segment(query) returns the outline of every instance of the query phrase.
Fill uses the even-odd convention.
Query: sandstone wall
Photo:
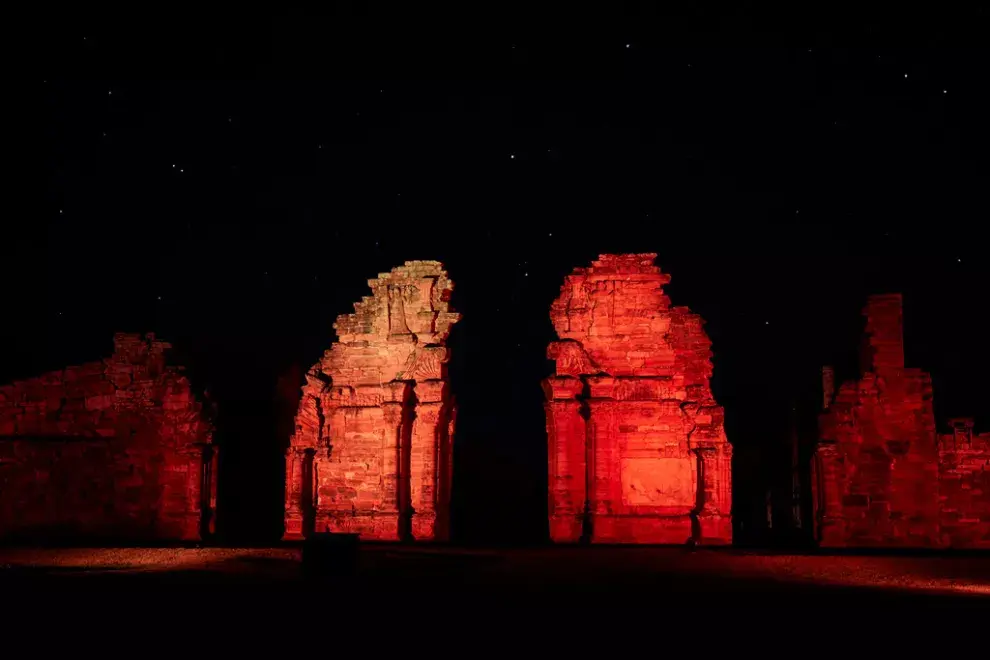
[[[373,293],[355,305],[355,313],[339,316],[335,325],[339,339],[307,375],[286,461],[285,539],[296,539],[315,531],[352,532],[370,539],[443,539],[448,536],[454,409],[446,378],[447,336],[460,315],[450,311],[448,301],[453,285],[438,261],[411,261],[368,282]]]
[[[71,367],[0,387],[0,538],[50,539],[56,536],[192,540],[213,530],[215,503],[215,452],[211,444],[212,429],[181,371],[166,364],[167,344],[148,336],[117,334],[114,354],[104,361]]]
[[[973,419],[952,420],[953,432],[939,436],[939,498],[942,541],[944,545],[960,548],[990,548],[990,433],[975,435],[973,431]]]
[[[656,254],[603,255],[588,268],[579,268],[566,278],[559,298],[552,304],[551,317],[560,339],[549,346],[548,357],[556,362],[556,374],[545,382],[549,459],[550,536],[557,542],[684,543],[690,539],[707,543],[731,543],[731,449],[723,429],[724,410],[713,400],[709,384],[712,371],[710,344],[700,317],[683,307],[672,307],[662,288],[671,279],[652,264]]]
[[[864,312],[867,322],[863,352],[863,370],[860,379],[842,384],[833,400],[826,396],[826,410],[820,418],[820,436],[813,463],[816,536],[822,547],[990,547],[990,521],[987,492],[987,449],[980,436],[972,437],[972,430],[937,437],[933,410],[931,378],[925,371],[904,367],[901,297],[895,294],[870,297]]]

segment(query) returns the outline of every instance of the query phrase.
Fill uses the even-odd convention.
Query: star
[[[628,43],[624,46],[628,49],[631,48],[631,44]]]
[[[160,294],[158,297],[157,295],[157,300],[160,301],[162,300],[162,296]]]
[[[183,173],[184,171],[185,170],[180,168],[180,173]]]
[[[766,320],[765,325],[769,325],[769,321],[767,321]]]
[[[510,154],[510,159],[515,159],[515,154]]]
[[[549,234],[548,232],[548,237],[552,237],[553,235],[551,231]]]
[[[943,94],[947,94],[947,89],[943,89]]]
[[[60,216],[61,215],[63,214],[63,210],[61,208],[59,211]]]
[[[108,90],[108,95],[112,95],[112,90]]]
[[[904,75],[905,80],[907,77],[908,79],[908,75],[906,72]]]

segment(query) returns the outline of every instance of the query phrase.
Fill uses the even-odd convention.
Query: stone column
[[[451,510],[453,475],[453,449],[456,408],[452,400],[447,403],[444,418],[440,420],[441,425],[446,424],[445,429],[442,425],[439,452],[437,496],[437,510],[436,541],[449,541],[451,536]]]
[[[585,420],[581,414],[581,404],[576,398],[582,391],[583,383],[575,378],[550,378],[543,382],[547,400],[545,407],[547,418],[548,452],[548,510],[551,541],[562,543],[578,542],[582,535],[587,503],[587,433]]]
[[[730,494],[726,484],[731,477],[727,470],[731,470],[731,448],[727,451],[717,445],[702,445],[695,449],[699,459],[702,486],[700,490],[702,499],[698,517],[701,538],[697,540],[705,544],[731,544]]]
[[[430,380],[417,383],[415,389],[417,399],[411,435],[409,463],[410,470],[409,481],[410,504],[412,509],[411,532],[415,540],[431,540],[435,539],[436,523],[436,491],[440,428],[447,423],[441,420],[445,382]]]
[[[202,449],[201,466],[202,473],[200,489],[200,537],[206,539],[216,534],[216,512],[217,490],[218,458],[218,447],[211,444],[204,444]]]
[[[176,465],[176,471],[184,475],[184,483],[181,487],[184,492],[183,504],[182,509],[177,509],[169,512],[169,518],[178,518],[180,527],[179,536],[181,540],[194,541],[203,540],[202,527],[205,512],[203,506],[204,498],[208,493],[203,490],[206,485],[203,478],[204,474],[205,449],[207,446],[203,443],[194,443],[179,452],[181,459],[181,467]]]
[[[403,504],[400,483],[402,440],[403,405],[399,402],[387,402],[382,405],[385,427],[382,466],[383,496],[382,513],[393,514],[398,518],[401,514]]]
[[[842,510],[842,468],[838,449],[834,443],[820,443],[816,449],[814,460],[817,479],[816,518],[819,545],[830,547],[846,546],[844,517]]]
[[[286,453],[285,523],[285,528],[283,540],[301,540],[306,534],[305,526],[306,508],[303,502],[312,501],[312,492],[304,492],[304,476],[307,466],[307,462],[311,459],[305,447],[290,447]]]
[[[588,473],[590,478],[588,486],[589,510],[594,514],[611,514],[612,499],[610,491],[613,483],[620,484],[621,476],[613,468],[618,458],[618,448],[613,446],[614,434],[611,429],[616,402],[612,400],[590,400],[589,405],[589,419],[591,426],[588,441]]]

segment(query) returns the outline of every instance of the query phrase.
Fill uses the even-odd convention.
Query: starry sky
[[[456,471],[473,476],[455,487],[455,528],[466,539],[534,539],[545,516],[545,438],[540,380],[551,371],[543,353],[553,334],[547,311],[566,273],[607,251],[657,252],[673,302],[702,314],[715,346],[715,395],[726,408],[728,436],[737,448],[737,517],[758,519],[765,491],[785,483],[790,425],[813,435],[821,364],[837,364],[840,377],[854,375],[864,299],[871,292],[904,292],[908,363],[933,372],[937,416],[971,415],[990,430],[986,294],[990,276],[983,237],[990,177],[986,53],[935,31],[916,48],[877,47],[887,39],[842,40],[818,32],[741,47],[747,29],[710,20],[647,13],[606,34],[515,35],[385,33],[370,20],[339,16],[276,18],[255,25],[178,27],[150,22],[138,30],[81,22],[52,29],[38,50],[34,158],[43,190],[28,219],[10,222],[0,267],[8,284],[0,376],[6,381],[107,355],[114,331],[154,331],[174,344],[194,383],[216,400],[224,473],[220,506],[232,538],[269,538],[281,528],[282,453],[289,431],[299,377],[334,339],[332,321],[366,293],[366,280],[408,259],[441,259],[457,285],[453,304],[465,316],[452,338],[451,378],[460,406]]]

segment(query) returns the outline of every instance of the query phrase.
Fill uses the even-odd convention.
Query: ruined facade
[[[972,436],[972,425],[959,424],[952,434],[937,436],[933,409],[931,377],[920,369],[905,368],[901,295],[871,296],[864,311],[867,320],[860,379],[843,383],[833,397],[829,369],[825,373],[825,410],[820,419],[820,437],[813,460],[812,473],[815,508],[815,535],[822,547],[990,547],[990,496],[990,470],[986,439]]]
[[[723,410],[713,399],[709,382],[712,372],[710,341],[702,327],[702,319],[684,307],[672,307],[662,288],[671,279],[654,266],[655,254],[602,255],[587,268],[578,268],[566,278],[561,294],[551,307],[551,317],[559,338],[548,347],[548,357],[556,362],[555,375],[544,382],[548,433],[550,535],[555,542],[654,543],[730,543],[732,538],[731,511],[731,448],[723,430]]]
[[[990,433],[974,434],[974,419],[951,419],[949,433],[939,435],[939,520],[942,543],[953,547],[968,548],[990,548]]]
[[[420,540],[443,539],[448,537],[454,409],[446,378],[447,349],[444,343],[459,315],[450,311],[448,302],[453,285],[438,261],[411,261],[369,281],[372,293],[355,304],[355,313],[339,316],[334,326],[339,338],[307,375],[286,461],[285,539],[298,539],[313,531],[358,533],[363,538],[385,540],[414,539]]]
[[[55,537],[95,537],[125,539],[196,540],[213,532],[216,494],[216,452],[211,442],[213,428],[180,369],[166,364],[167,345],[151,335],[116,334],[113,355],[103,361],[74,366],[0,387],[0,538],[47,539]]]

